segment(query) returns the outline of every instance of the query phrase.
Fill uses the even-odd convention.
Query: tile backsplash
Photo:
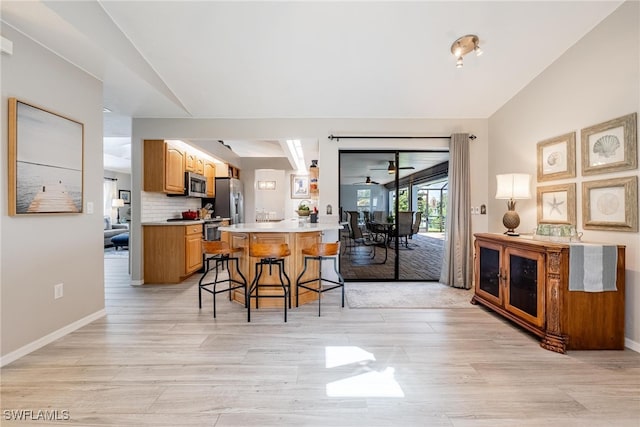
[[[150,222],[165,221],[169,218],[177,218],[181,217],[181,212],[188,210],[196,210],[201,208],[201,199],[197,198],[183,197],[169,197],[163,193],[147,192],[141,192],[141,223]]]

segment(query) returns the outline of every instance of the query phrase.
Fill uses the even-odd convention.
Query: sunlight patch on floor
[[[388,367],[381,371],[374,370],[370,368],[369,363],[377,361],[374,354],[356,346],[327,346],[325,349],[325,365],[327,369],[343,366],[356,364],[361,369],[367,369],[368,372],[328,383],[326,386],[326,394],[330,397],[405,397],[402,389],[394,377],[395,369],[392,367]]]
[[[327,346],[325,349],[326,368],[332,368],[365,361],[376,361],[375,357],[372,353],[368,352],[361,348],[356,346]]]
[[[382,371],[374,371],[348,378],[328,383],[326,387],[326,394],[330,397],[394,397],[403,398],[404,396],[402,389],[394,377],[395,369],[390,366]]]

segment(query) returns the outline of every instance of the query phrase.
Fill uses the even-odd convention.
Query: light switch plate
[[[87,202],[87,214],[93,214],[94,210],[94,207],[93,202]]]

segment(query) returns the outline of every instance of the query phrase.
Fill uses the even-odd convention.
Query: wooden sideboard
[[[516,237],[499,234],[475,234],[474,289],[473,304],[479,303],[512,321],[541,338],[541,347],[564,354],[567,350],[624,349],[625,269],[625,247],[618,245],[616,291],[596,292],[569,291],[569,266],[570,248],[569,244],[533,240],[529,237]]]

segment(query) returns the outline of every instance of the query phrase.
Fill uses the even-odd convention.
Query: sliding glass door
[[[446,181],[448,166],[448,151],[411,151],[369,150],[365,151],[340,151],[340,188],[339,192],[341,220],[345,227],[341,235],[342,247],[340,269],[346,281],[415,281],[438,280],[442,254],[442,236],[429,236],[429,196],[435,194],[431,187],[433,183]],[[441,213],[437,220],[442,221],[444,217]]]

